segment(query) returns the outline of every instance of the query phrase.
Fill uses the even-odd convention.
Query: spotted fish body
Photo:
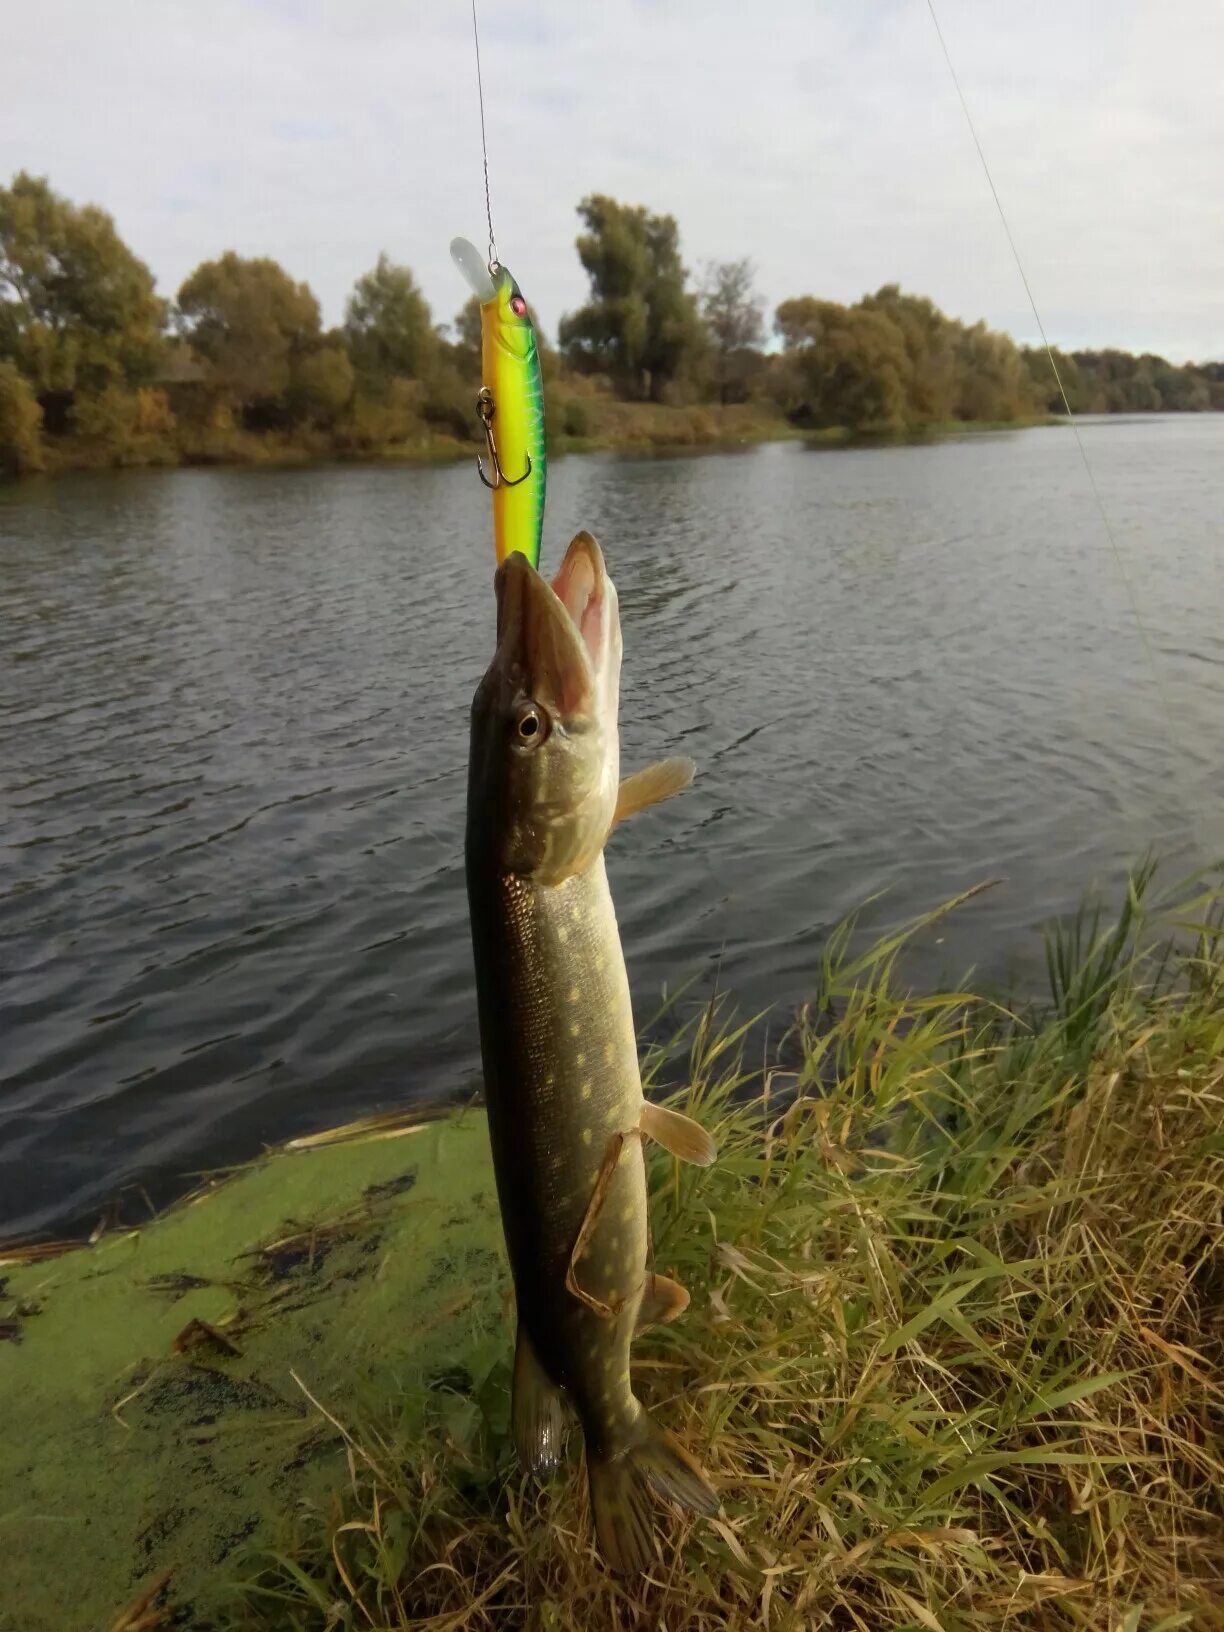
[[[466,859],[489,1124],[501,1212],[516,1291],[519,1327],[514,1376],[514,1431],[521,1459],[536,1469],[552,1466],[559,1453],[564,1399],[582,1423],[599,1549],[615,1570],[642,1570],[653,1554],[650,1488],[700,1512],[716,1510],[717,1500],[696,1464],[649,1416],[633,1394],[629,1349],[639,1320],[678,1314],[688,1299],[679,1287],[647,1271],[647,1194],[642,1139],[649,1134],[695,1160],[713,1159],[708,1137],[687,1120],[644,1102],[626,970],[602,853],[613,822],[687,783],[692,767],[676,760],[620,785],[616,717],[621,642],[615,594],[594,541],[580,533],[551,589],[519,555],[498,571],[498,653],[473,702]]]
[[[486,924],[486,978],[481,981],[482,1030],[492,1033],[485,1061],[491,1138],[509,1254],[514,1267],[519,1316],[544,1372],[568,1394],[582,1422],[589,1451],[614,1453],[639,1411],[630,1389],[629,1346],[646,1282],[647,1197],[639,1127],[643,1104],[626,973],[602,855],[586,871],[558,885],[539,887],[515,878],[500,880],[492,892],[473,891],[473,908]],[[616,1141],[616,1166],[583,1255],[573,1266],[573,1280],[593,1301],[588,1303],[567,1288],[573,1251],[604,1163]]]

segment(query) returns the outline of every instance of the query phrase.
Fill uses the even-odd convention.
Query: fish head
[[[472,704],[468,815],[470,844],[475,839],[499,873],[531,877],[543,884],[557,884],[589,867],[602,850],[613,821],[619,780],[618,701],[622,643],[617,598],[597,542],[586,532],[576,535],[551,586],[519,552],[512,552],[496,571],[497,649]]]
[[[491,299],[482,310],[482,322],[485,311],[491,314],[498,345],[516,359],[525,360],[531,357],[537,347],[533,319],[529,308],[516,281],[506,267],[499,265],[494,276],[495,291]]]
[[[468,240],[458,237],[451,241],[451,256],[480,304],[482,332],[486,336],[491,333],[500,348],[516,360],[528,360],[536,350],[537,344],[532,314],[513,275],[500,262],[484,260],[480,253]]]

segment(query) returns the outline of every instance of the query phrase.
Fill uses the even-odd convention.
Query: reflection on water
[[[392,1104],[471,1088],[478,1063],[461,855],[468,700],[490,652],[492,603],[486,496],[467,468],[152,473],[23,485],[0,490],[0,1228],[26,1230],[77,1219],[138,1178],[162,1199],[192,1170],[251,1155],[262,1143]],[[1087,439],[1178,727],[1179,751],[1071,436],[1053,429],[921,447],[815,453],[789,445],[693,459],[559,461],[550,474],[548,562],[580,525],[601,537],[621,596],[626,656],[622,717],[626,767],[681,749],[699,761],[695,789],[614,837],[609,860],[639,1013],[649,1015],[665,982],[719,980],[745,1009],[803,1000],[828,926],[878,891],[865,920],[890,923],[995,873],[1008,881],[947,922],[923,947],[925,977],[958,976],[970,962],[995,981],[1037,981],[1036,925],[1153,841],[1188,864],[1218,846],[1224,734],[1224,420],[1210,416],[1090,427]]]

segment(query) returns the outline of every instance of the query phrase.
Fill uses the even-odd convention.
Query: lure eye
[[[515,295],[510,298],[509,305],[510,309],[513,314],[519,317],[525,316],[527,312],[527,306],[524,298],[520,295]]]
[[[525,703],[518,710],[513,723],[514,740],[519,747],[527,749],[536,747],[546,739],[549,730],[547,717],[535,703]]]

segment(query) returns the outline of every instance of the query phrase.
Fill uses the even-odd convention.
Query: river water
[[[263,1144],[380,1109],[471,1092],[479,1068],[461,855],[468,701],[492,647],[488,498],[468,464],[457,467],[168,472],[80,477],[0,488],[0,1232],[10,1235],[91,1221],[124,1187],[126,1216],[138,1215],[137,1186],[163,1202],[195,1172],[253,1155]],[[816,451],[788,444],[693,458],[571,457],[551,470],[546,565],[580,525],[601,538],[620,594],[625,640],[622,733],[626,768],[680,750],[699,762],[696,787],[615,835],[608,856],[639,1018],[648,1018],[665,985],[724,986],[742,1011],[775,1006],[774,1031],[808,994],[828,928],[870,896],[866,924],[893,924],[990,875],[1006,879],[922,941],[922,978],[957,978],[971,963],[985,980],[1036,989],[1042,965],[1037,927],[1152,843],[1186,868],[1224,849],[1224,415],[1088,423],[1083,435],[1118,544],[1110,546],[1071,432],[1052,428],[909,447]]]

